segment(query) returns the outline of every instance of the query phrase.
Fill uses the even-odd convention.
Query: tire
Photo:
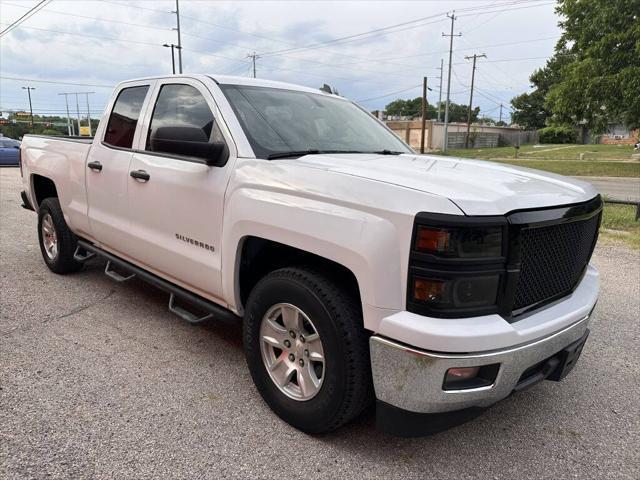
[[[50,197],[42,201],[38,210],[38,232],[40,249],[44,260],[49,269],[54,272],[60,274],[65,274],[77,271],[82,267],[82,263],[78,262],[73,258],[77,245],[77,239],[69,229],[65,221],[59,202],[58,198]],[[51,239],[53,234],[55,247],[53,249]]]
[[[270,273],[258,282],[249,296],[243,324],[243,339],[246,358],[253,381],[264,400],[279,417],[299,430],[314,434],[331,431],[355,418],[371,403],[373,396],[368,340],[368,336],[362,325],[361,309],[356,299],[349,296],[327,277],[303,268],[284,268]],[[270,325],[284,326],[284,312],[292,307],[301,312],[302,324],[301,331],[311,340],[304,340],[298,335],[295,343],[305,346],[313,345],[310,358],[307,350],[298,350],[294,345],[289,349],[285,347],[287,337],[272,337],[283,342],[280,356],[272,343],[264,341],[261,327],[268,318],[272,318]],[[288,391],[277,385],[266,367],[271,362],[279,367],[272,370],[277,373],[285,360],[290,361],[287,368],[297,368],[287,385]],[[312,385],[309,391],[316,391],[310,398],[293,398],[297,395],[303,396],[303,385]],[[319,369],[315,362],[319,345],[324,359]],[[321,376],[319,388],[304,379],[310,375],[315,376],[312,383]],[[301,358],[307,361],[307,370],[298,367]],[[271,326],[265,325],[266,333],[274,331]],[[315,337],[313,330],[319,335],[320,345]],[[291,363],[291,351],[296,357]],[[275,352],[273,356],[262,350]]]

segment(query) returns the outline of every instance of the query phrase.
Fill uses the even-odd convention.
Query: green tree
[[[561,80],[561,73],[564,66],[570,64],[573,59],[573,55],[565,51],[561,51],[547,61],[545,67],[536,70],[530,77],[530,81],[534,90],[529,93],[524,93],[515,97],[510,101],[513,108],[512,121],[529,129],[537,129],[545,127],[547,119],[551,116],[551,110],[545,106],[546,98],[550,89]]]
[[[403,116],[413,118],[421,118],[422,98],[417,96],[416,98],[407,100],[399,99],[393,101],[386,106],[385,109],[386,114],[390,116]],[[427,118],[430,119],[436,118],[437,114],[435,105],[427,104]]]
[[[557,55],[565,52],[571,55],[573,61],[562,67],[559,81],[550,87],[545,104],[553,114],[553,124],[584,122],[596,132],[605,131],[608,123],[620,121],[632,128],[640,127],[640,0],[559,0],[556,10],[563,18],[559,24],[564,31],[556,47]]]
[[[455,122],[466,123],[468,118],[468,105],[457,104],[450,101],[449,108],[449,122]],[[472,109],[471,115],[471,119],[472,123],[477,121],[480,113],[480,107],[476,107]],[[441,108],[441,118],[444,119],[445,102],[443,102]]]

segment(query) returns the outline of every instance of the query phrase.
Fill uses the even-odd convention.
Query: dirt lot
[[[136,281],[116,285],[102,274],[102,263],[91,263],[79,274],[63,277],[52,274],[44,266],[37,244],[36,215],[20,208],[18,171],[0,169],[0,478],[276,478],[490,478],[585,478],[640,479],[640,253],[615,245],[599,245],[594,260],[602,275],[602,292],[591,335],[577,368],[563,383],[546,382],[498,404],[475,421],[436,436],[418,439],[398,439],[375,432],[370,416],[329,435],[314,437],[302,434],[280,421],[264,404],[252,385],[242,354],[239,325],[216,324],[199,327],[189,326],[166,310],[167,295]]]

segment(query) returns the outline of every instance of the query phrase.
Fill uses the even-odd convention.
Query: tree
[[[450,101],[449,108],[449,122],[455,122],[466,123],[468,118],[468,105],[457,104]],[[475,123],[478,119],[480,111],[480,107],[476,107],[472,109],[471,116],[471,121]],[[443,102],[441,106],[442,118],[444,119],[445,102]]]
[[[385,111],[388,116],[399,116],[413,118],[421,118],[422,98],[417,96],[416,98],[407,100],[399,99],[393,101],[385,107]],[[435,105],[428,104],[427,109],[427,119],[431,119],[436,118],[437,114]]]
[[[561,51],[547,61],[545,67],[536,70],[530,77],[530,81],[534,90],[529,93],[524,93],[511,99],[511,104],[513,108],[512,121],[528,129],[537,129],[545,127],[547,119],[551,116],[552,112],[545,105],[547,95],[550,89],[561,80],[561,76],[562,68],[573,60],[573,55],[565,51]]]
[[[556,10],[563,18],[559,25],[564,30],[556,48],[556,56],[564,52],[572,56],[572,61],[562,67],[559,80],[549,89],[545,105],[553,114],[553,122],[557,124],[585,122],[587,126],[597,132],[605,131],[609,122],[622,122],[631,128],[640,128],[640,0],[559,0]]]

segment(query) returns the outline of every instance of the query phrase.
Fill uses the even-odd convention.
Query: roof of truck
[[[180,75],[173,75],[146,77],[126,80],[121,83],[127,83],[137,81],[164,79],[168,78],[175,79],[183,78],[198,79],[202,80],[204,76],[212,79],[219,84],[228,85],[241,85],[265,87],[276,88],[300,91],[324,95],[335,96],[317,88],[313,88],[285,82],[245,77],[213,74],[182,74]]]

